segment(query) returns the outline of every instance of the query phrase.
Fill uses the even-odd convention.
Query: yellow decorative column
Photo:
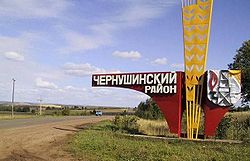
[[[182,0],[182,13],[183,27],[184,49],[185,71],[186,95],[186,103],[187,125],[187,137],[190,139],[197,139],[199,130],[201,113],[201,104],[203,85],[203,75],[205,71],[209,40],[211,19],[212,13],[213,0]]]

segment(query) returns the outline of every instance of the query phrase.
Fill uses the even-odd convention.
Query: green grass
[[[33,118],[48,117],[63,117],[61,116],[55,116],[45,115],[39,116],[41,115],[28,114],[22,113],[24,114],[17,113],[19,114],[14,114],[14,118],[11,117],[11,114],[1,114],[0,112],[0,120],[5,120],[20,119],[26,119]]]
[[[125,111],[129,113],[134,113],[133,109],[128,109],[130,110],[122,108],[120,109],[107,109],[103,108],[105,109],[96,109],[94,110],[99,110],[103,112],[103,114],[115,115],[123,113]],[[80,116],[91,115],[91,113],[94,109],[78,110],[71,109],[70,111],[70,115],[73,116]],[[45,114],[48,115],[62,115],[62,110],[48,110],[44,111]]]
[[[14,119],[20,119],[29,118],[33,118],[37,116],[28,114],[23,114],[21,115],[14,115]],[[0,114],[0,120],[8,120],[12,119],[11,115],[9,114]]]
[[[75,135],[72,139],[70,143],[70,151],[74,154],[76,158],[81,159],[93,161],[135,161],[148,161],[173,160],[177,161],[182,160],[211,160],[218,161],[223,160],[232,161],[239,160],[243,161],[245,160],[249,160],[250,156],[250,145],[246,143],[244,144],[215,143],[209,142],[196,142],[176,140],[169,141],[165,140],[158,140],[145,138],[131,137],[118,132],[113,132],[111,129],[112,126],[111,123],[106,121],[92,127],[84,130]]]

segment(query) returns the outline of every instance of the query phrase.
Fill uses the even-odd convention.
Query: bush
[[[32,114],[35,114],[36,112],[33,108],[31,111]]]
[[[62,111],[56,110],[52,112],[53,116],[58,116],[62,115]]]
[[[28,107],[18,107],[14,109],[16,110],[14,111],[19,112],[30,112],[30,108]]]
[[[11,111],[11,106],[5,105],[0,105],[0,111]]]
[[[91,115],[95,115],[96,114],[96,110],[94,109],[95,110],[91,111],[90,112]]]
[[[139,129],[139,126],[137,122],[139,119],[138,117],[134,116],[119,116],[117,115],[114,120],[113,123],[115,126],[115,130],[118,130],[123,132],[134,133],[132,134],[138,133]]]
[[[84,111],[80,113],[81,116],[85,116],[90,115],[86,112],[88,111]]]
[[[70,109],[65,109],[62,111],[62,115],[65,116],[69,116],[70,114]]]
[[[231,115],[227,115],[227,116],[223,118],[219,125],[218,125],[216,133],[216,137],[220,139],[226,139],[227,137],[227,132],[231,125],[232,120],[232,116]]]
[[[163,119],[163,115],[156,103],[151,99],[147,99],[145,102],[141,102],[138,106],[137,111],[136,109],[135,115],[141,118],[155,120],[159,119]]]
[[[244,118],[244,117],[230,114],[223,118],[219,125],[217,129],[216,138],[223,139],[227,139],[244,140],[249,140],[250,138],[250,118],[249,116]]]

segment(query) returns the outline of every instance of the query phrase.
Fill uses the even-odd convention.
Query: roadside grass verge
[[[211,160],[216,161],[225,160],[230,161],[239,160],[243,161],[245,160],[249,160],[250,156],[250,145],[246,143],[242,144],[217,143],[213,142],[196,142],[180,140],[158,140],[154,139],[133,137],[126,135],[119,131],[113,131],[113,125],[111,121],[104,121],[88,128],[76,134],[72,139],[69,145],[70,151],[74,154],[76,158],[85,160],[96,161],[156,161],[164,161],[173,160],[178,161],[185,160]]]
[[[38,115],[26,114],[15,114],[13,119],[11,116],[11,114],[0,114],[0,120],[5,120],[20,119],[28,119],[35,118],[33,119],[37,118],[50,117],[64,117],[59,115],[58,116],[56,115],[52,116],[48,115],[40,115],[42,116]]]
[[[14,115],[14,119],[18,119],[31,118],[38,117],[34,115],[27,115],[23,114],[21,115]],[[9,114],[0,114],[0,120],[8,120],[12,119],[11,115]]]

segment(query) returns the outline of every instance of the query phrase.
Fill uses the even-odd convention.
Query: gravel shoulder
[[[59,121],[52,120],[45,123],[43,121],[36,124],[33,119],[25,119],[25,125],[19,125],[17,126],[11,125],[11,127],[0,128],[0,161],[7,161],[11,160],[16,161],[47,161],[51,160],[56,161],[65,161],[74,160],[74,158],[67,152],[66,147],[69,138],[74,134],[86,126],[90,124],[96,123],[103,120],[112,119],[112,116],[104,116],[100,117],[85,117],[62,119]],[[14,122],[19,122],[17,121],[11,120]]]

